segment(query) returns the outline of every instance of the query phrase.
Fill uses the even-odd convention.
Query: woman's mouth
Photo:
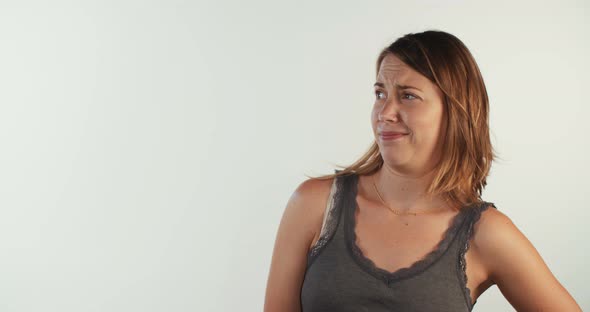
[[[393,141],[398,140],[407,135],[408,134],[380,134],[379,136],[381,140],[386,141]]]

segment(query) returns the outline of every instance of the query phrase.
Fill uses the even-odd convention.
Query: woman
[[[300,184],[289,200],[277,233],[267,285],[264,311],[471,311],[478,297],[494,283],[517,311],[581,311],[574,299],[553,275],[534,247],[505,214],[498,210],[494,203],[483,201],[481,196],[492,162],[496,157],[490,141],[488,123],[488,97],[481,73],[470,52],[458,38],[445,32],[432,30],[403,36],[382,51],[378,58],[375,97],[371,120],[375,141],[365,155],[352,165],[327,176],[309,179]]]

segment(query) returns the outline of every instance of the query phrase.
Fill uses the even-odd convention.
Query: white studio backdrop
[[[261,311],[275,236],[286,201],[306,175],[333,173],[334,164],[351,164],[373,141],[370,123],[376,57],[381,49],[403,34],[433,29],[450,32],[467,44],[479,65],[489,92],[492,141],[503,160],[494,163],[483,198],[497,204],[535,245],[555,275],[585,310],[590,309],[587,239],[590,235],[588,217],[590,106],[588,102],[590,39],[589,4],[583,1],[517,2],[477,1],[108,1],[0,1],[0,311],[122,311]],[[474,311],[513,311],[495,285],[479,298]]]

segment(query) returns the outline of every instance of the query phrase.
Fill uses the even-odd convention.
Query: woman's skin
[[[445,134],[446,122],[442,91],[425,77],[412,69],[399,60],[396,56],[389,54],[383,60],[380,67],[375,88],[375,101],[371,116],[371,122],[375,138],[384,161],[384,167],[375,175],[376,183],[384,200],[391,206],[402,212],[418,212],[435,207],[444,205],[441,199],[424,199],[424,192],[432,177],[434,167],[441,158],[442,144]],[[397,131],[409,134],[397,140],[393,141],[382,140],[380,136],[381,131]],[[405,86],[409,89],[403,89],[399,86]]]
[[[392,55],[387,55],[381,64],[377,79],[376,94],[371,120],[375,138],[384,161],[382,168],[371,176],[359,176],[357,197],[358,209],[355,213],[357,244],[364,256],[372,260],[376,266],[391,272],[410,265],[434,249],[457,211],[439,198],[424,197],[426,187],[432,178],[433,169],[440,159],[446,119],[442,92],[437,86]],[[537,251],[499,207],[485,210],[474,227],[473,237],[465,257],[468,283],[473,303],[491,285],[496,284],[502,293],[517,311],[582,311],[572,297],[553,275]],[[318,240],[333,179],[320,180],[308,179],[300,184],[292,194],[283,213],[275,241],[265,296],[264,311],[300,312],[300,287],[304,279],[308,253]],[[381,130],[409,133],[398,141],[382,141],[379,136]],[[393,213],[382,203],[373,186],[373,179],[387,206],[400,212],[418,212],[418,215],[399,216]],[[414,86],[419,89],[403,89],[399,86]],[[531,210],[534,214],[534,207],[518,207]]]
[[[371,121],[374,135],[384,161],[383,167],[372,176],[361,176],[359,182],[357,221],[357,243],[366,257],[372,259],[377,266],[391,272],[410,265],[434,248],[455,212],[440,198],[428,198],[423,195],[432,177],[434,167],[440,159],[446,126],[442,92],[439,87],[405,64],[392,53],[383,58],[375,85],[375,101],[371,116]],[[507,300],[519,311],[582,311],[574,299],[554,276],[532,244],[500,209],[486,209],[474,229],[474,234],[466,256],[468,283],[473,302],[491,285],[496,284]],[[397,131],[409,134],[394,141],[381,140],[380,131]],[[374,189],[372,177],[380,194],[387,206],[399,212],[416,212],[420,214],[400,216],[389,211],[383,204]]]
[[[433,175],[435,166],[441,158],[442,144],[445,134],[446,122],[442,91],[425,77],[403,63],[396,56],[389,54],[384,59],[380,67],[375,85],[375,99],[371,116],[371,122],[375,138],[384,161],[383,167],[371,176],[360,176],[359,181],[359,190],[357,195],[358,209],[355,215],[357,244],[365,256],[373,261],[375,265],[387,271],[392,272],[408,267],[435,249],[459,208],[450,206],[440,197],[429,198],[425,196],[425,191]],[[466,255],[468,283],[473,303],[479,295],[493,284],[480,259],[470,250]],[[394,131],[408,134],[397,140],[383,140],[380,135],[382,131]],[[414,212],[418,215],[398,215],[388,210],[393,209],[400,213]],[[379,198],[379,194],[387,205],[388,209]]]

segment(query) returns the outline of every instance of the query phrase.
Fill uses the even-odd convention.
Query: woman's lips
[[[380,137],[382,140],[389,141],[397,140],[407,135],[408,134],[392,134],[394,135],[386,134],[381,134]]]

